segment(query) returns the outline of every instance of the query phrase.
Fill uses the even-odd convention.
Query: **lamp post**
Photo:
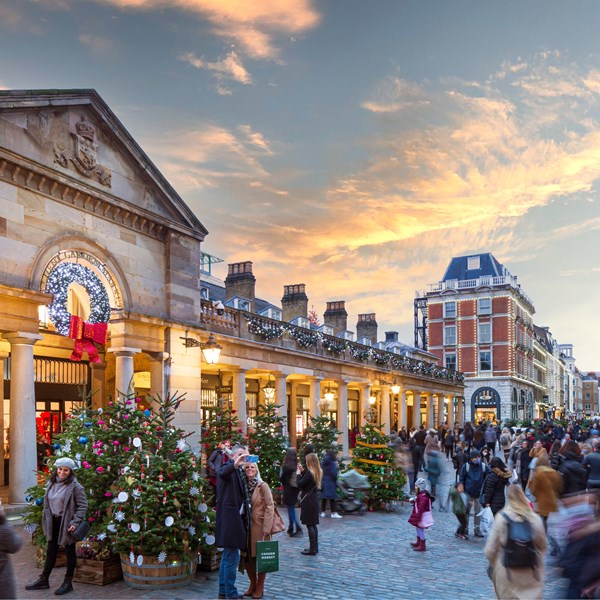
[[[211,365],[218,364],[222,347],[222,346],[217,343],[212,332],[210,334],[207,342],[203,343],[193,338],[188,337],[186,332],[186,336],[179,338],[183,340],[183,344],[186,348],[195,347],[200,347],[204,358],[207,364]]]

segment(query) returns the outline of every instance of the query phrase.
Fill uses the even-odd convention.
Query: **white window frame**
[[[480,256],[475,256],[471,257],[467,257],[467,270],[478,270],[482,267],[481,266]]]
[[[491,315],[492,313],[492,301],[491,297],[486,297],[484,298],[478,298],[477,301],[477,314],[480,315]],[[489,306],[484,308],[481,307],[482,301],[486,301],[489,302]]]
[[[457,335],[457,330],[456,325],[450,325],[448,326],[444,326],[444,346],[455,346],[457,342],[456,339]],[[453,331],[452,337],[452,341],[449,340],[449,335],[448,337],[449,330]]]
[[[444,318],[456,318],[457,314],[457,305],[456,301],[445,301],[444,304]],[[448,311],[448,306],[453,306],[453,310],[452,311]]]
[[[454,359],[454,367],[452,370],[456,371],[457,369],[457,354],[454,352],[449,352],[451,353],[446,353],[444,357],[444,367],[449,370],[447,359],[451,357],[455,358]]]
[[[491,350],[482,350],[484,351],[479,351],[478,356],[478,370],[481,372],[491,372],[492,370],[492,354]],[[482,354],[483,354],[485,353],[489,354],[489,362],[490,368],[488,369],[483,369],[481,365],[482,365]]]
[[[481,344],[492,344],[492,325],[489,321],[488,323],[478,323],[478,342]],[[486,339],[484,339],[484,335],[482,333],[482,328],[486,327],[489,329],[488,334]]]

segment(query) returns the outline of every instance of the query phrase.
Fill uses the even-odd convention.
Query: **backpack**
[[[533,528],[530,522],[526,520],[521,522],[511,520],[505,513],[501,513],[508,522],[508,536],[504,551],[502,562],[505,568],[535,568],[538,564],[538,556],[534,544],[534,535]]]
[[[511,442],[506,434],[502,434],[500,438],[500,445],[502,446],[506,446]]]

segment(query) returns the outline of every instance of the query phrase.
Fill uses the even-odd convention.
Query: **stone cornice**
[[[0,149],[0,180],[44,196],[107,220],[138,233],[163,241],[165,240],[169,231],[175,231],[202,241],[204,237],[203,233],[183,226],[139,207],[130,204],[117,197],[87,185],[62,173],[25,159],[5,149]]]

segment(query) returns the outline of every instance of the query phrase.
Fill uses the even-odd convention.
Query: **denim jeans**
[[[297,516],[296,510],[294,505],[290,506],[287,506],[288,516],[288,528],[289,530],[293,529],[294,523],[299,530],[301,525],[299,520]]]
[[[236,576],[238,566],[240,558],[240,550],[237,548],[224,547],[222,553],[219,574],[219,595],[225,595],[226,598],[235,598],[238,596],[238,592],[235,586]]]

